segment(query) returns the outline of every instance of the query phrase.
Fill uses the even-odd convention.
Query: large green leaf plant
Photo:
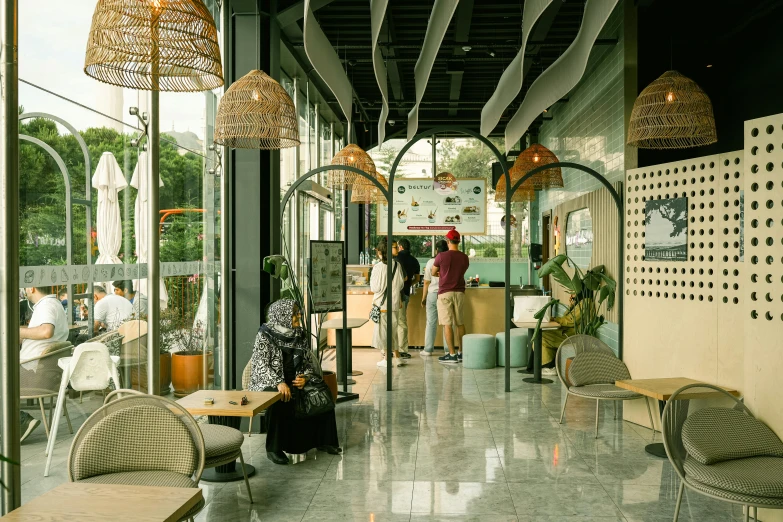
[[[583,272],[566,254],[560,254],[550,260],[537,270],[539,278],[550,276],[566,291],[571,295],[575,296],[575,301],[565,313],[573,319],[575,333],[597,337],[599,328],[606,322],[604,313],[612,309],[615,303],[616,283],[606,272],[604,264],[597,266]],[[536,328],[533,339],[538,335],[540,327],[547,310],[551,307],[562,303],[557,299],[552,299],[533,316],[537,319]],[[571,277],[563,266],[567,263],[574,268],[574,273]],[[580,309],[581,314],[575,314],[577,305]]]

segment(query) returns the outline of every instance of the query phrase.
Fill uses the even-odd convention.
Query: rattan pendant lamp
[[[511,203],[527,202],[531,202],[535,200],[535,192],[529,179],[517,188],[512,196]],[[498,180],[495,192],[495,201],[498,203],[505,203],[507,187],[505,173]],[[512,182],[514,179],[512,176]]]
[[[214,19],[202,0],[99,0],[95,8],[87,44],[84,70],[86,74],[102,82],[133,89],[158,91],[187,92],[211,90],[224,85],[221,60]]]
[[[638,148],[659,149],[682,149],[712,144],[717,141],[715,122],[710,99],[695,82],[676,71],[670,69],[646,87],[639,95],[634,103],[629,124],[627,144]]]
[[[382,192],[371,182],[365,178],[357,176],[352,187],[352,193],[350,202],[356,204],[365,204],[382,203],[386,202],[386,198]],[[376,180],[388,191],[388,182],[385,176],[377,172]]]
[[[511,169],[509,169],[510,175],[513,182],[519,179],[526,173],[541,166],[551,164],[558,163],[559,159],[552,151],[540,144],[532,144],[519,155]],[[535,190],[545,190],[564,187],[561,168],[554,167],[537,173],[522,185]]]
[[[378,176],[377,170],[373,160],[362,148],[352,142],[335,155],[331,162],[332,165],[338,165],[354,167],[359,169],[374,177]],[[359,176],[352,172],[344,170],[329,170],[327,178],[327,185],[334,189],[346,190],[351,188],[354,183]],[[365,180],[366,184],[371,182]]]

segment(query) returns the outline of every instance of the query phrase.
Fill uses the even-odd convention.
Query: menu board
[[[337,241],[310,241],[310,285],[312,309],[312,313],[322,313],[344,310],[343,302],[345,278],[345,269],[343,251],[343,242]]]
[[[448,230],[456,229],[463,235],[486,235],[487,205],[486,179],[480,178],[456,178],[448,173],[443,173],[434,178],[403,178],[395,180],[393,190],[395,218],[393,228],[393,235],[444,235]],[[380,215],[378,221],[378,235],[386,235],[387,227],[388,205],[380,204]]]

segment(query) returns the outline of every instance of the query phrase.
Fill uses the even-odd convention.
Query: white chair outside
[[[63,370],[55,413],[46,450],[47,459],[44,476],[49,476],[49,472],[60,419],[66,399],[68,384],[76,391],[104,391],[112,380],[116,389],[120,389],[120,382],[116,364],[109,355],[108,349],[103,343],[89,342],[77,346],[72,357],[61,359],[63,363]]]

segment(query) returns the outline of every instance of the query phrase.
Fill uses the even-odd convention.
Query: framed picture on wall
[[[670,199],[652,200],[647,201],[645,205],[645,261],[687,261],[688,221],[688,197]]]

